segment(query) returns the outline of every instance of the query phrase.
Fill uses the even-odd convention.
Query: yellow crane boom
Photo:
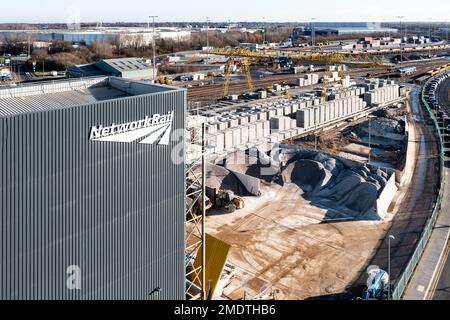
[[[255,50],[240,48],[226,47],[228,48],[221,48],[209,50],[208,54],[239,58],[244,58],[261,61],[262,60],[267,60],[271,61],[279,55],[281,55],[293,61],[330,65],[330,64],[345,65],[374,68],[383,67],[390,67],[391,65],[383,62],[382,59],[376,56],[364,55],[354,55],[350,53],[337,52],[303,52],[285,51],[281,52],[274,50]]]

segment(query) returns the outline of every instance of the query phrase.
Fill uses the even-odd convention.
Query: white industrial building
[[[66,41],[77,44],[82,44],[91,45],[95,42],[109,42],[118,44],[122,46],[141,46],[151,44],[153,37],[153,28],[103,28],[99,28],[78,30],[0,30],[0,38],[21,38],[26,39],[30,38],[35,41]],[[176,28],[155,28],[155,34],[156,38],[168,40],[181,41],[189,40],[191,36],[191,30]]]

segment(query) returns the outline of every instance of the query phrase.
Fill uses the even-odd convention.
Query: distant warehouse
[[[184,135],[186,104],[185,90],[111,77],[101,77],[28,85],[0,90],[0,254],[1,258],[0,279],[0,300],[27,299],[185,299],[185,188]],[[171,159],[174,149],[181,159]]]
[[[361,34],[368,35],[366,34],[389,33],[396,33],[399,29],[388,28],[382,27],[379,23],[357,22],[316,22],[309,25],[295,28],[294,29],[291,36],[294,45],[298,44],[299,38],[302,36],[311,36],[313,33],[317,36],[346,35],[357,34]]]

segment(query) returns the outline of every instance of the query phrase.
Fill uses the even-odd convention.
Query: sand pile
[[[223,167],[212,164],[207,164],[206,169],[206,183],[207,187],[219,190],[230,190],[239,195],[245,196],[249,194],[244,186],[236,176],[227,169]],[[201,167],[195,169],[195,173],[200,173]]]
[[[283,183],[295,183],[301,187],[305,192],[313,192],[323,187],[328,183],[332,176],[331,172],[325,169],[324,165],[322,163],[311,160],[306,159],[302,160],[298,160],[291,163],[283,169],[282,173]]]
[[[251,148],[248,154],[243,157],[237,153],[232,154],[227,157],[224,162],[224,167],[230,170],[242,173],[259,179],[268,181],[272,181],[274,177],[278,175],[280,171],[279,164],[278,160],[273,160],[265,153],[261,151],[257,148]]]
[[[317,202],[326,200],[328,205],[333,202],[333,208],[343,207],[346,212],[350,212],[353,217],[360,218],[373,210],[379,197],[387,182],[387,174],[378,170],[371,170],[364,165],[357,167],[350,168],[345,166],[342,162],[330,156],[322,154],[318,154],[312,159],[299,159],[290,153],[288,157],[292,160],[282,171],[281,176],[284,183],[295,183],[300,186],[305,193],[307,197]],[[382,217],[376,217],[378,220]]]

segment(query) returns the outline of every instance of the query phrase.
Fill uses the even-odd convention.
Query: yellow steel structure
[[[187,139],[186,143],[193,144],[198,140],[202,140],[202,155],[186,167],[186,233],[185,237],[186,247],[186,298],[189,300],[203,300],[206,298],[205,275],[205,261],[202,257],[207,256],[202,253],[205,247],[206,237],[205,225],[206,215],[205,209],[206,207],[206,145],[205,137],[206,133],[206,125],[203,123],[200,130],[196,127],[190,130],[191,139]],[[195,170],[198,165],[201,165],[201,170]],[[194,257],[201,257],[196,259]]]
[[[245,57],[245,49],[237,48],[232,51],[227,51],[227,55],[228,59],[225,68],[224,79],[225,77],[224,84],[224,97],[228,96],[229,92],[229,87],[231,79],[232,72],[236,62],[238,61],[242,68],[242,72],[245,74],[247,82],[248,89],[250,92],[254,91],[254,87],[250,68],[251,62],[249,57]]]
[[[396,54],[400,54],[403,50],[403,54],[408,53],[422,52],[435,51],[443,51],[450,50],[450,44],[445,44],[447,45],[442,44],[442,45],[425,46],[409,47],[400,49],[400,48],[379,49],[363,50],[355,50],[347,52],[348,51],[339,51],[350,54],[354,56],[371,55],[377,55]]]
[[[207,293],[206,299],[211,299],[219,281],[227,260],[229,251],[230,249],[230,245],[206,233],[206,239],[205,250],[199,250],[196,257],[194,265],[196,267],[200,267],[201,261],[204,260],[205,262],[205,279],[207,284],[208,284],[206,289]],[[196,279],[193,278],[192,281],[199,286],[201,285],[198,278]],[[203,253],[205,253],[205,257],[203,260]]]
[[[354,55],[350,53],[340,52],[312,52],[290,51],[262,50],[255,50],[240,48],[226,47],[228,48],[223,48],[213,49],[208,51],[208,54],[225,56],[231,58],[245,58],[251,60],[255,60],[262,61],[260,60],[272,61],[280,54],[293,61],[309,63],[323,64],[327,65],[334,64],[341,64],[353,66],[374,68],[379,67],[386,67],[391,65],[383,63],[381,59],[375,56],[374,57],[366,55]]]
[[[353,54],[328,52],[303,52],[285,51],[281,52],[274,50],[254,50],[243,48],[228,47],[224,48],[212,49],[207,52],[213,55],[219,55],[229,57],[225,66],[224,97],[229,96],[229,88],[234,65],[238,60],[242,67],[242,71],[246,75],[248,88],[250,92],[254,90],[250,67],[252,61],[271,61],[275,60],[277,56],[281,54],[292,61],[331,65],[348,65],[373,68],[382,67],[391,67],[390,65],[383,63],[379,57],[373,57],[365,55],[361,55],[353,56]],[[325,92],[328,84],[324,80]]]

